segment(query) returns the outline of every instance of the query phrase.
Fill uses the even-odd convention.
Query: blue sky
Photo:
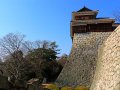
[[[19,32],[26,35],[26,40],[32,40],[30,41],[39,40],[43,40],[56,41],[59,46],[60,49],[62,49],[60,53],[62,54],[65,53],[69,54],[72,46],[72,44],[70,36],[70,27],[71,13],[74,11],[76,11],[83,7],[84,5],[93,10],[99,10],[99,17],[113,17],[114,12],[115,12],[120,9],[120,4],[119,6],[120,0],[0,0],[0,38],[7,34],[11,32]]]

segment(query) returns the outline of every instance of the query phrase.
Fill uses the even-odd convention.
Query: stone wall
[[[98,48],[101,44],[102,46],[103,41],[112,33],[110,32],[91,32],[87,33],[84,33],[74,34],[73,41],[73,45],[70,56],[69,55],[69,59],[66,63],[64,67],[57,80],[56,79],[56,84],[58,84],[60,86],[67,86],[65,85],[74,86],[72,87],[79,85],[84,85],[90,87],[91,83],[92,83],[94,74],[96,67],[96,60],[98,56]]]
[[[99,57],[98,59],[97,66],[94,79],[93,83],[91,87],[91,90],[120,90],[120,25],[108,38],[105,42],[101,47],[101,49],[99,49]]]

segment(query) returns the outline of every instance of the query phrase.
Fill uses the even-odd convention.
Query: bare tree
[[[3,54],[4,52],[4,55],[12,55],[12,53],[20,50],[22,46],[22,45],[25,35],[23,35],[19,33],[15,34],[14,33],[10,33],[8,34],[1,39],[0,40],[0,48]]]
[[[2,38],[0,40],[0,47],[1,53],[3,53],[6,59],[7,60],[9,61],[6,62],[5,69],[8,70],[8,74],[9,73],[15,77],[17,80],[19,78],[20,74],[20,68],[22,64],[20,64],[22,59],[23,59],[22,56],[23,58],[23,54],[21,50],[22,46],[22,44],[24,40],[25,35],[23,35],[19,33],[13,34],[15,33],[10,33],[8,34]]]
[[[35,49],[40,48],[49,49],[49,48],[53,50],[56,50],[58,46],[57,44],[56,46],[56,42],[52,42],[44,40],[43,41],[39,40],[37,40],[33,42],[29,41],[25,41],[23,44],[23,50],[27,51],[27,52],[32,50]]]
[[[25,55],[30,51],[31,51],[35,48],[34,43],[35,42],[28,41],[24,41],[23,45],[22,46],[22,50]]]
[[[113,14],[115,18],[116,22],[120,22],[120,11],[116,11],[118,12],[114,12],[114,14]]]

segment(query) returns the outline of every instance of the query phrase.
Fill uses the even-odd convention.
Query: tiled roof
[[[92,10],[84,6],[83,8],[76,12],[81,12],[92,11]]]

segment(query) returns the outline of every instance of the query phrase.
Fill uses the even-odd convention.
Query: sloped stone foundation
[[[74,34],[72,50],[71,49],[71,53],[68,60],[59,76],[56,81],[56,85],[57,84],[62,87],[63,86],[73,86],[73,87],[78,85],[82,85],[90,87],[93,81],[93,79],[96,67],[97,60],[98,56],[98,50],[99,46],[103,44],[103,41],[107,39],[106,38],[112,33],[110,32],[87,32],[89,33],[84,33]]]

